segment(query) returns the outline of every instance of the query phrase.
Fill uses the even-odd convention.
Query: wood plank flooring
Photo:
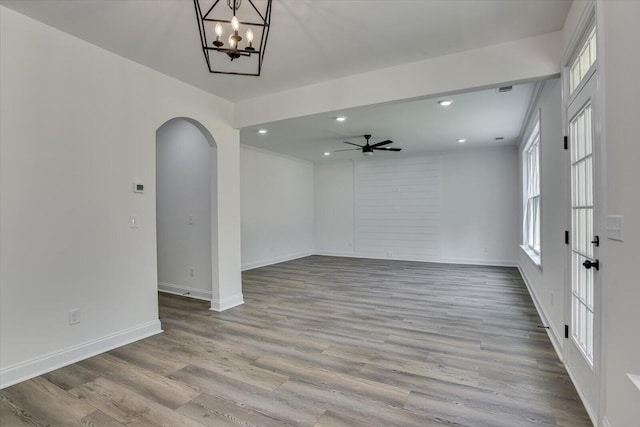
[[[223,313],[209,311],[207,302],[160,294],[160,315],[164,333],[69,366],[0,391],[0,424],[4,426],[62,425],[67,426],[313,426],[317,427],[366,426],[588,426],[592,425],[561,362],[556,357],[517,269],[313,256],[243,273],[244,305]]]

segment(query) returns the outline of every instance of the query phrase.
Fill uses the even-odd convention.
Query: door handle
[[[595,268],[595,270],[599,271],[599,260],[596,259],[594,262],[587,260],[584,262],[583,261],[583,266],[587,269]]]

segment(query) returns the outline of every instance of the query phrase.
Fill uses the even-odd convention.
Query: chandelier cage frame
[[[215,0],[211,6],[203,13],[202,0],[194,0],[195,8],[203,52],[209,71],[216,74],[226,74],[248,76],[260,76],[271,22],[272,0],[267,0],[265,10],[261,11],[255,4],[253,0]],[[232,11],[232,17],[236,17],[241,28],[250,28],[260,32],[259,42],[244,48],[238,47],[238,41],[242,39],[236,30],[235,35],[239,40],[235,42],[235,46],[222,44],[216,36],[214,28],[216,24],[232,26],[232,19],[224,17],[224,11],[228,15]],[[238,59],[242,60],[249,59],[252,63],[243,67],[250,70],[237,71],[230,70],[228,61],[226,68],[218,66],[226,60],[232,62]],[[249,7],[253,19],[243,21],[237,14],[242,3]],[[219,11],[225,8],[229,10]],[[218,18],[215,13],[219,13]]]

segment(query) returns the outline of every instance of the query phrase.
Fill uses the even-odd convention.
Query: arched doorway
[[[174,118],[165,123],[156,130],[156,222],[157,244],[158,285],[160,291],[211,301],[217,290],[218,273],[217,202],[217,149],[215,141],[207,129],[198,122],[188,118]]]

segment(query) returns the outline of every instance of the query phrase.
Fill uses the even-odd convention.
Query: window
[[[582,48],[570,67],[569,77],[570,95],[574,93],[575,90],[589,73],[596,61],[597,56],[596,47],[596,36],[595,25],[586,39]]]
[[[523,238],[523,247],[534,259],[539,264],[541,252],[540,234],[541,212],[540,173],[540,124],[538,119],[525,146],[523,152],[524,193]]]

